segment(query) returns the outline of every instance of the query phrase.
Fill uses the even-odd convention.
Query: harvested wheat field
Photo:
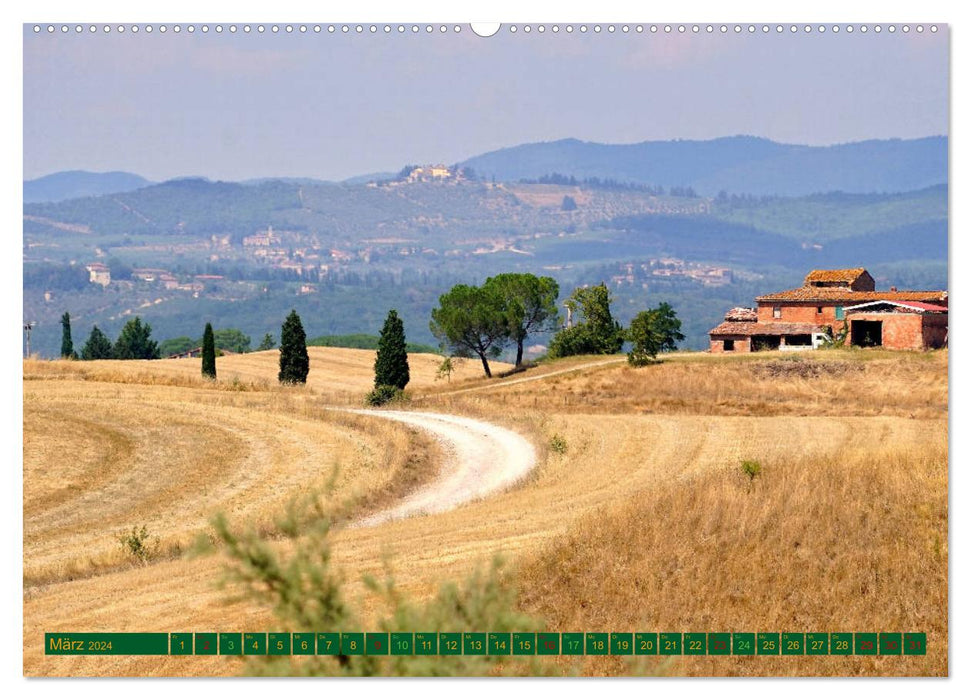
[[[357,402],[369,386],[373,352],[312,348],[310,382],[305,389],[277,388],[272,357],[220,357],[218,384],[197,380],[198,361],[24,363],[24,672],[28,675],[227,675],[243,671],[240,659],[217,657],[44,657],[43,631],[228,631],[289,629],[267,604],[216,587],[226,567],[221,555],[186,557],[182,552],[218,510],[274,539],[274,519],[290,497],[324,485],[339,464],[332,494],[345,523],[332,533],[333,559],[365,624],[376,624],[385,609],[360,582],[364,574],[382,576],[389,564],[402,592],[426,599],[446,580],[459,580],[500,551],[511,560],[520,609],[554,631],[922,631],[928,634],[927,657],[776,658],[679,657],[662,664],[612,657],[541,660],[544,670],[557,673],[711,675],[947,675],[947,355],[825,351],[792,360],[770,352],[742,359],[682,353],[640,370],[598,357],[546,364],[508,378],[482,381],[471,361],[446,385],[412,363],[414,409],[467,416],[512,429],[534,443],[537,465],[520,483],[447,511],[354,528],[345,525],[431,482],[451,456],[427,435],[374,415],[353,416],[324,409],[327,404]],[[142,525],[159,537],[159,551],[144,561],[131,561],[117,541],[118,533]],[[740,467],[745,461],[759,465],[747,475]]]

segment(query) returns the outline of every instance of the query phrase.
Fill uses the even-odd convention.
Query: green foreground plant
[[[318,493],[294,500],[275,525],[289,546],[265,540],[252,530],[237,533],[222,514],[213,520],[214,536],[202,539],[196,551],[221,551],[229,560],[221,585],[236,589],[238,597],[270,607],[281,628],[295,632],[361,632],[363,612],[347,601],[343,575],[334,568],[331,558],[330,531],[333,516]],[[477,569],[462,583],[445,582],[430,601],[413,602],[396,587],[388,561],[383,581],[364,576],[363,583],[379,600],[377,608],[389,611],[366,631],[395,632],[531,632],[543,629],[538,621],[518,611],[516,591],[505,574],[501,560],[496,557],[485,570]],[[258,657],[249,659],[242,672],[248,675],[293,676],[423,676],[538,675],[550,672],[536,657],[526,659],[490,656],[409,656],[339,655],[329,656]]]

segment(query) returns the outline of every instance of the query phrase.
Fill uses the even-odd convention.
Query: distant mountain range
[[[691,186],[700,194],[714,196],[720,191],[743,194],[797,196],[823,192],[842,191],[851,193],[902,192],[948,182],[948,138],[941,136],[913,139],[872,140],[821,147],[777,143],[767,139],[748,136],[736,136],[704,141],[649,141],[635,144],[615,145],[585,142],[574,139],[520,145],[491,152],[468,159],[461,165],[473,168],[479,177],[506,182],[537,178],[554,173],[583,178],[615,179],[619,181],[664,186]]]
[[[23,184],[23,203],[44,202],[55,202],[85,197],[132,191],[154,183],[136,174],[119,171],[100,173],[75,170],[58,172],[31,180],[25,180]]]
[[[519,145],[478,155],[459,164],[473,169],[480,179],[508,182],[538,179],[555,173],[581,180],[592,178],[647,185],[690,186],[700,195],[714,196],[723,191],[734,194],[797,196],[838,191],[850,193],[890,193],[916,190],[948,182],[948,137],[940,136],[912,139],[871,140],[828,146],[809,146],[777,143],[760,137],[738,136],[702,141],[681,140],[644,142],[633,144],[602,144],[571,139]],[[149,180],[129,172],[96,173],[84,171],[64,171],[24,182],[24,203],[55,202],[85,197],[127,192],[153,184]],[[254,186],[277,182],[294,185],[338,184],[306,177],[251,178],[239,184]],[[393,176],[389,172],[364,174],[343,180],[343,185],[359,185]]]

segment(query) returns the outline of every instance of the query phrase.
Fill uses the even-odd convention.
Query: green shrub
[[[549,449],[553,452],[559,454],[564,454],[567,449],[567,443],[564,437],[558,433],[551,435],[549,442]]]
[[[741,469],[744,474],[749,477],[750,481],[753,481],[762,474],[762,466],[758,461],[752,460],[744,460],[741,464]]]
[[[397,387],[389,385],[380,385],[366,395],[365,400],[365,404],[369,406],[381,406],[390,403],[398,403],[406,400],[406,396],[404,392]]]
[[[445,356],[436,371],[435,381],[444,378],[449,382],[452,374],[455,369],[455,363],[452,357],[448,356]]]
[[[139,527],[132,527],[131,532],[122,533],[118,537],[121,546],[126,555],[141,563],[146,563],[157,556],[159,549],[159,538],[150,536],[146,525]]]
[[[222,515],[213,520],[215,550],[227,555],[228,561],[223,583],[253,602],[271,608],[280,628],[296,631],[359,630],[363,612],[345,597],[343,575],[332,566],[329,536],[332,513],[316,493],[291,503],[285,516],[275,524],[288,543],[285,548],[262,538],[254,531],[234,532]],[[518,611],[516,591],[502,569],[502,562],[496,558],[486,571],[477,570],[462,583],[445,582],[432,599],[419,603],[411,600],[396,587],[388,564],[382,581],[365,576],[364,584],[381,599],[376,609],[388,611],[371,629],[383,632],[462,632],[472,630],[496,632],[520,632],[543,631],[539,622]],[[252,657],[242,671],[249,675],[284,676],[437,676],[536,675],[551,672],[537,657],[519,659],[482,656],[428,656],[322,655],[318,656]]]

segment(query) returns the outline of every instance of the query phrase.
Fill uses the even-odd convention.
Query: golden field
[[[512,556],[522,608],[558,631],[926,631],[927,657],[794,659],[678,658],[662,667],[616,658],[547,661],[559,672],[592,674],[783,675],[947,675],[947,353],[824,352],[796,359],[765,352],[748,358],[679,353],[644,369],[591,357],[546,364],[508,378],[483,381],[477,362],[464,361],[450,383],[434,382],[435,356],[412,356],[414,407],[473,416],[518,429],[538,446],[541,460],[532,475],[513,489],[442,514],[418,517],[365,529],[338,529],[332,536],[335,563],[344,573],[353,596],[370,605],[359,578],[380,573],[388,556],[403,590],[426,597],[445,579],[459,579],[498,550]],[[24,672],[29,675],[219,675],[239,673],[239,660],[223,658],[44,657],[43,631],[227,631],[276,629],[271,612],[216,588],[224,564],[216,557],[184,558],[180,553],[216,510],[273,535],[273,518],[291,496],[324,484],[339,464],[334,496],[348,514],[379,506],[432,475],[441,456],[424,437],[377,418],[336,414],[324,406],[358,404],[372,381],[373,352],[311,347],[311,373],[307,388],[278,388],[274,352],[219,358],[217,385],[199,379],[198,360],[139,362],[24,362]],[[145,566],[125,561],[116,533],[143,523],[158,536],[164,554]],[[751,480],[738,469],[742,460],[757,460],[764,471]]]

